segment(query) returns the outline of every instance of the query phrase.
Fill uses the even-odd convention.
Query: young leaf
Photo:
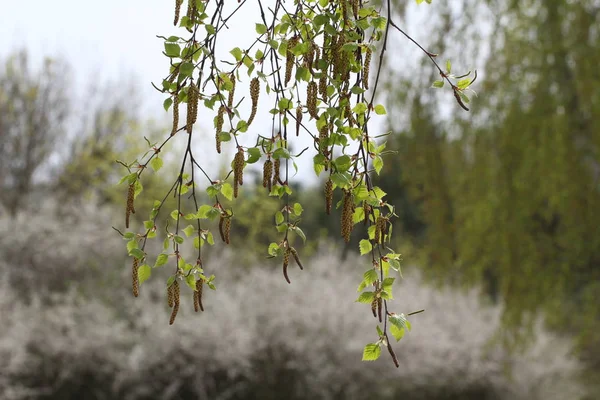
[[[364,255],[370,253],[372,249],[372,245],[370,241],[371,240],[363,239],[362,239],[359,244],[360,252],[361,255]]]
[[[139,282],[140,284],[147,280],[151,275],[151,268],[149,265],[145,264],[138,268],[138,276]]]
[[[365,361],[373,361],[378,359],[381,353],[381,349],[378,343],[371,343],[369,344],[368,344],[364,347],[362,360]]]
[[[371,304],[373,300],[375,297],[375,293],[373,292],[362,292],[359,297],[356,301],[357,302],[367,304]]]

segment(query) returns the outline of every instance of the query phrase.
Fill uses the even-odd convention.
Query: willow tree
[[[189,0],[185,9],[182,0],[176,0],[174,22],[181,29],[177,35],[164,36],[164,54],[170,61],[169,70],[157,90],[165,94],[164,108],[172,111],[173,125],[162,142],[151,144],[145,154],[132,162],[122,164],[128,171],[121,181],[128,185],[126,224],[128,229],[130,214],[135,212],[134,200],[142,191],[142,181],[148,170],[160,171],[164,151],[178,152],[167,147],[174,137],[185,135],[185,146],[177,153],[182,165],[169,191],[155,204],[142,229],[123,233],[132,262],[133,294],[138,296],[139,284],[147,280],[156,268],[171,263],[173,272],[167,280],[167,298],[172,311],[170,323],[174,323],[179,310],[181,285],[187,286],[196,312],[210,301],[203,288],[215,289],[213,269],[202,261],[206,245],[214,245],[216,235],[227,245],[242,239],[229,236],[235,218],[233,208],[226,205],[237,197],[245,181],[244,171],[251,164],[262,163],[264,194],[281,200],[281,209],[275,213],[275,227],[281,238],[267,249],[269,257],[281,257],[284,279],[290,284],[290,262],[303,269],[301,244],[306,238],[301,226],[302,205],[297,202],[290,184],[297,157],[313,156],[314,173],[327,176],[324,192],[327,214],[334,206],[342,208],[341,236],[348,242],[356,224],[365,236],[360,242],[360,253],[368,258],[366,271],[358,279],[359,302],[367,304],[378,321],[376,341],[365,346],[363,360],[378,359],[382,346],[387,348],[394,362],[398,366],[387,332],[399,341],[410,326],[405,314],[392,311],[392,288],[400,268],[400,255],[389,247],[395,214],[383,189],[373,184],[372,174],[382,171],[386,133],[369,130],[373,116],[386,114],[385,106],[375,103],[388,37],[396,31],[421,47],[394,22],[389,3],[384,7],[360,0],[326,0],[237,2]],[[235,18],[246,8],[260,11],[253,32],[238,32],[239,38],[255,35],[248,45],[241,43],[220,60],[217,54],[218,41],[225,29],[235,26]],[[231,168],[224,176],[211,176],[193,150],[194,140],[201,140],[204,147],[212,146],[218,154],[226,154],[225,148],[233,149]],[[450,87],[459,105],[466,110],[467,92],[472,78],[451,76],[449,62],[443,70],[436,61],[436,55],[421,48]],[[210,143],[199,137],[195,125],[199,112],[208,110],[214,117],[214,139]],[[148,241],[156,237],[159,230],[166,233],[161,254],[148,254]],[[262,111],[271,117],[271,127],[255,126],[261,99],[271,105]],[[302,135],[309,138],[313,145],[295,154],[289,149]],[[164,201],[172,194],[177,200],[177,209],[163,210]],[[238,94],[246,76],[249,81],[248,96]],[[335,206],[332,200],[335,190],[341,191],[342,200]],[[195,248],[195,257],[185,257],[185,248]],[[204,205],[201,200],[201,187],[210,200]]]
[[[599,349],[597,298],[600,294],[598,267],[600,190],[598,184],[600,160],[600,79],[595,65],[599,64],[598,33],[600,10],[594,1],[569,2],[560,0],[507,2],[465,0],[453,6],[467,11],[474,21],[484,21],[494,34],[468,46],[477,47],[481,54],[488,54],[482,90],[486,93],[469,122],[462,125],[459,132],[451,131],[443,119],[423,112],[423,102],[426,110],[436,109],[438,99],[419,95],[420,101],[397,99],[394,105],[412,107],[412,126],[392,148],[401,148],[402,189],[411,193],[410,200],[419,210],[416,218],[426,224],[425,247],[430,262],[426,268],[442,279],[458,276],[462,282],[485,282],[490,292],[504,302],[506,327],[513,325],[512,334],[531,323],[539,311],[545,311],[549,321],[568,332],[580,334],[588,349]],[[461,25],[449,25],[436,39],[452,48],[452,41],[470,31]],[[453,13],[449,7],[441,15],[442,22]],[[600,363],[597,351],[584,353]],[[423,157],[438,161],[421,163]],[[454,246],[454,252],[444,252],[450,245]]]

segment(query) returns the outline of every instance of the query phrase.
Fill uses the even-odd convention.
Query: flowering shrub
[[[570,343],[537,327],[532,346],[526,351],[512,355],[488,343],[499,328],[501,309],[481,306],[476,292],[461,294],[447,290],[438,291],[420,284],[416,273],[399,285],[396,299],[408,309],[426,308],[425,312],[412,317],[420,322],[402,339],[404,344],[397,353],[401,368],[392,370],[386,362],[360,362],[364,342],[375,333],[355,301],[357,294],[348,270],[360,269],[359,262],[340,264],[338,255],[330,250],[306,262],[304,273],[290,267],[291,286],[264,265],[236,270],[236,254],[224,254],[212,264],[220,264],[219,291],[206,290],[205,314],[194,314],[191,296],[181,299],[180,323],[171,327],[163,283],[149,281],[137,302],[120,283],[130,272],[128,264],[113,248],[120,240],[96,233],[96,241],[84,236],[90,227],[74,223],[67,234],[59,235],[56,221],[42,216],[32,224],[36,247],[48,251],[41,266],[22,258],[17,269],[13,257],[18,247],[31,242],[25,234],[2,241],[0,248],[0,312],[4,319],[0,327],[0,399],[250,399],[349,399],[353,398],[468,399],[575,399],[582,390],[574,379],[581,367],[570,355]],[[53,274],[75,280],[70,286],[39,295],[37,288],[44,286]],[[29,280],[14,270],[34,268],[40,278]],[[89,260],[102,260],[105,277],[89,268]],[[25,287],[30,302],[17,301]],[[384,377],[386,385],[372,385],[375,377]],[[110,280],[110,274],[120,264],[122,273]],[[23,281],[16,286],[15,276]]]

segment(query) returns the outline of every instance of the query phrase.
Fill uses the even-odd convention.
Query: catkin
[[[169,308],[172,308],[174,305],[174,283],[172,283],[167,289],[167,296],[168,304]]]
[[[195,0],[188,0],[188,7],[186,15],[189,18],[192,23],[194,23],[195,16],[196,12]]]
[[[234,168],[234,181],[238,181],[239,185],[243,185],[243,171],[245,162],[244,155],[244,150],[240,147],[234,157],[234,162],[233,160]]]
[[[265,161],[263,168],[263,187],[268,188],[270,194],[272,186],[273,167],[273,163],[270,158]]]
[[[230,76],[231,81],[232,83],[232,87],[230,91],[229,91],[227,107],[230,109],[233,108],[234,96],[235,92],[236,80],[235,75],[232,73]]]
[[[354,18],[358,18],[359,6],[359,0],[351,0],[352,9]]]
[[[326,212],[329,216],[330,215],[332,207],[333,197],[333,183],[331,179],[328,179],[325,185],[325,190],[326,208]]]
[[[378,297],[377,298],[377,309],[378,317],[380,324],[382,321],[382,305],[383,301],[381,297]],[[380,294],[378,295],[380,296]]]
[[[348,24],[347,15],[347,0],[340,0],[341,6],[341,11],[344,24],[345,28]]]
[[[291,79],[292,71],[295,59],[294,53],[291,50],[298,44],[299,38],[298,36],[293,36],[288,42],[287,46],[286,59],[286,63],[285,78],[284,85],[287,85]]]
[[[183,0],[176,0],[175,3],[175,8],[174,25],[176,26],[179,20],[181,6],[183,2]]]
[[[374,297],[371,303],[371,310],[375,318],[377,318],[377,307],[378,301],[376,297]]]
[[[180,304],[180,290],[178,280],[176,279],[173,283],[172,288],[173,286],[173,309],[170,317],[169,324],[171,326],[174,322],[178,312]]]
[[[351,234],[353,227],[353,210],[354,206],[353,193],[351,189],[347,189],[349,190],[345,190],[341,221],[341,232],[345,242],[349,242]]]
[[[178,130],[179,120],[179,98],[178,94],[175,94],[173,102],[173,122],[171,136],[175,135],[176,134]]]
[[[375,227],[374,239],[375,243],[379,243],[380,241],[381,236],[382,232],[381,230],[383,218],[380,216],[378,216],[376,220]]]
[[[194,306],[195,312],[201,311],[205,311],[204,310],[202,302],[202,295],[203,285],[204,281],[202,279],[198,279],[196,282],[196,289],[194,292]]]
[[[366,201],[363,201],[363,209],[365,217],[364,222],[365,226],[367,226],[369,222],[370,219],[371,207]]]
[[[230,240],[231,220],[231,216],[227,216],[229,217],[226,217],[223,225],[223,231],[225,242],[226,244],[230,244]]]
[[[135,214],[134,204],[135,190],[135,184],[133,183],[129,185],[128,190],[126,206],[126,228],[129,228],[130,216],[131,213]]]
[[[138,259],[134,257],[133,259],[132,270],[132,290],[134,297],[138,297],[139,295],[139,282],[138,273],[139,261]]]
[[[307,108],[309,113],[312,117],[316,119],[318,118],[317,111],[317,94],[318,88],[316,82],[310,81],[307,87]]]
[[[318,89],[319,89],[319,93],[324,103],[325,102],[326,103],[328,99],[327,90],[327,77],[326,72],[322,72],[322,74],[319,80],[319,84]]]
[[[187,120],[186,132],[192,133],[193,125],[196,121],[197,117],[197,112],[199,96],[199,91],[197,86],[192,82],[188,90]]]
[[[289,279],[287,271],[289,263],[289,258],[291,251],[289,247],[288,246],[284,252],[283,263],[283,271],[284,277],[288,283],[289,284],[291,283],[290,279]]]
[[[223,242],[226,242],[224,230],[224,225],[225,217],[223,213],[220,215],[219,224],[219,231],[221,238]]]
[[[302,264],[299,258],[299,255],[296,249],[292,247],[291,246],[290,250],[293,257],[296,263],[302,271],[304,269]]]
[[[297,109],[296,110],[296,135],[298,138],[299,134],[302,120],[303,115],[302,110],[302,105],[298,105]]]
[[[385,341],[387,341],[387,345],[388,351],[390,354],[397,369],[400,365],[399,362],[395,353],[393,350],[390,342],[389,339]]]
[[[260,80],[256,77],[251,80],[250,87],[250,94],[252,103],[251,114],[248,120],[247,124],[250,125],[255,117],[257,110],[260,91]]]
[[[277,185],[279,181],[280,173],[280,159],[275,159],[274,163],[273,174],[273,186]]]
[[[221,133],[224,121],[224,114],[226,110],[225,106],[221,105],[218,110],[216,119],[215,123],[216,129],[216,149],[219,154],[221,153],[221,140],[220,133]]]
[[[362,80],[363,85],[364,89],[368,89],[369,87],[369,80],[370,64],[371,60],[372,52],[371,48],[368,47],[366,51],[364,62]]]

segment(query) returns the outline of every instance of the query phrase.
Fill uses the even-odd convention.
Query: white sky
[[[21,48],[27,49],[33,61],[39,61],[45,56],[62,57],[71,64],[77,89],[86,88],[91,80],[133,82],[141,93],[143,116],[165,121],[168,126],[170,116],[162,110],[163,95],[152,88],[149,82],[159,83],[168,70],[168,59],[162,55],[163,43],[156,35],[168,36],[183,31],[172,26],[174,0],[105,0],[101,2],[90,2],[78,0],[28,1],[16,1],[0,0],[0,59]],[[243,47],[254,37],[254,22],[260,22],[258,9],[246,4],[239,15],[229,24],[232,28],[220,43],[224,55],[235,46]],[[300,178],[304,181],[315,181],[311,157],[303,157],[298,161]],[[270,121],[268,114],[258,118],[249,131],[264,129],[260,134],[269,134]],[[200,128],[212,135],[213,130],[212,119],[199,117]],[[422,6],[414,9],[417,19],[411,18],[411,24],[418,24],[418,16],[425,17],[430,10]],[[216,158],[207,152],[206,158],[214,167]],[[382,127],[383,118],[379,117],[374,128]],[[406,60],[406,47],[403,46],[402,59]],[[296,149],[309,146],[308,140]],[[231,7],[237,6],[237,1],[231,0]],[[401,38],[396,34],[391,37],[396,41]],[[389,60],[396,52],[390,52],[387,56]]]

